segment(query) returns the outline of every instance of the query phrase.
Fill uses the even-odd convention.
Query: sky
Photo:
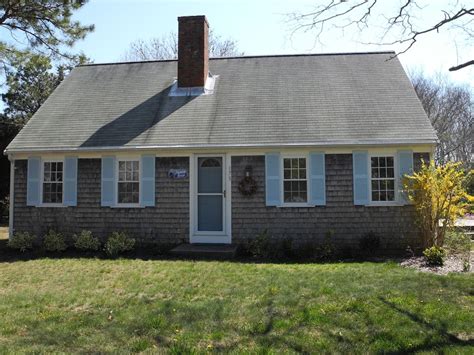
[[[96,63],[121,61],[131,42],[140,39],[144,40],[177,31],[177,17],[189,15],[206,15],[211,28],[220,36],[237,41],[239,49],[247,55],[348,52],[386,50],[400,50],[401,47],[369,45],[364,43],[373,42],[380,43],[380,38],[375,36],[378,28],[374,28],[361,34],[357,31],[343,31],[333,28],[327,28],[320,42],[315,41],[315,31],[298,31],[294,33],[286,15],[293,12],[310,12],[318,1],[313,0],[132,0],[91,0],[75,14],[74,18],[85,24],[95,24],[95,31],[76,45],[75,49],[82,51]],[[468,43],[460,32],[442,31],[421,38],[411,50],[399,57],[406,71],[421,70],[429,74],[443,73],[450,79],[467,84],[474,88],[474,68],[466,69],[456,72],[448,72],[448,68],[474,57],[474,47]],[[424,25],[425,18],[431,21],[442,16],[441,8],[451,1],[431,0],[430,10],[423,11],[423,18],[417,18],[419,24]],[[388,12],[402,0],[384,0],[384,11]],[[430,0],[419,0],[422,6],[429,4]],[[383,18],[384,13],[375,13],[374,18]]]

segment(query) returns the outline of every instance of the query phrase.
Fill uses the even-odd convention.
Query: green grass
[[[327,352],[351,353],[406,352],[433,352],[472,353],[474,349],[474,279],[471,273],[443,276],[420,273],[400,267],[393,263],[267,264],[216,262],[73,259],[40,259],[27,261],[0,262],[0,352],[153,352],[190,353],[192,348],[198,353],[211,351],[264,353]]]

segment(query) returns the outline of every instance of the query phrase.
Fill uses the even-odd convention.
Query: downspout
[[[10,162],[10,187],[9,208],[9,238],[12,238],[13,234],[13,229],[14,223],[13,225],[14,213],[14,187],[15,165],[15,161],[12,156],[9,156]]]

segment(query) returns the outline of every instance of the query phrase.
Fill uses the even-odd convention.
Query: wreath
[[[245,196],[252,196],[257,190],[257,184],[255,180],[251,177],[249,176],[245,176],[239,183],[238,189],[241,194]]]

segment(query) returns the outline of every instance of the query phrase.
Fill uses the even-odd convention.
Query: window
[[[395,201],[395,183],[394,160],[393,156],[385,156],[383,157],[371,157],[371,198],[373,202],[384,201]]]
[[[283,177],[284,203],[307,203],[307,181],[306,162],[306,158],[283,158],[283,168],[284,166]]]
[[[118,162],[118,204],[139,204],[139,191],[140,187],[139,178],[139,161],[131,160],[126,160]]]
[[[43,203],[59,204],[63,202],[63,162],[44,162],[43,169],[43,182],[42,191]]]

